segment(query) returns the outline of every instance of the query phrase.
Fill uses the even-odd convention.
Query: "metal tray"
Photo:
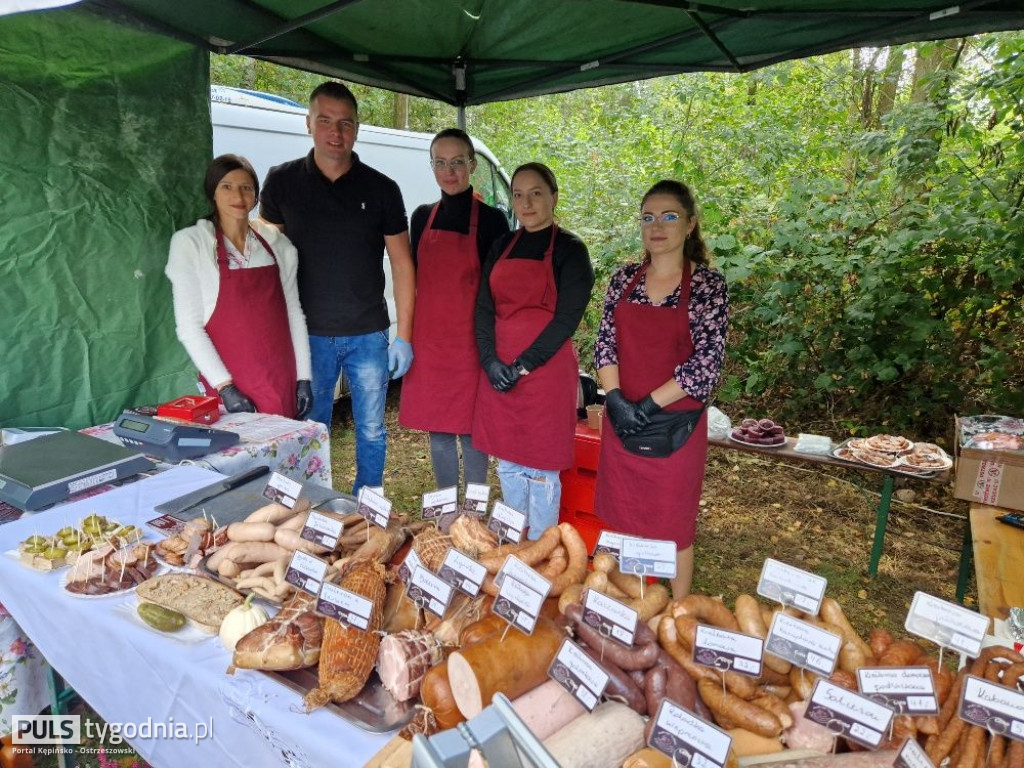
[[[349,722],[366,731],[374,733],[383,733],[399,729],[408,723],[415,714],[417,697],[405,702],[398,702],[383,686],[375,670],[360,693],[350,701],[340,704],[330,703],[325,707]],[[312,667],[304,669],[284,672],[265,672],[263,673],[302,695],[318,686],[319,680],[317,668]]]

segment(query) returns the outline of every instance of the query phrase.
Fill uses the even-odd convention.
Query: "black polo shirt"
[[[262,190],[260,216],[267,221],[281,226],[298,251],[298,285],[300,298],[310,334],[324,336],[349,336],[387,329],[390,324],[385,300],[384,237],[406,232],[407,223],[402,195],[396,182],[360,161],[357,154],[353,152],[351,169],[332,183],[317,168],[311,150],[307,156],[272,168],[268,173]]]

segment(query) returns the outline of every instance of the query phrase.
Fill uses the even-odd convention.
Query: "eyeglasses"
[[[471,161],[464,158],[455,158],[451,160],[437,159],[433,159],[429,161],[429,165],[436,171],[441,171],[449,168],[453,171],[457,172],[461,171],[467,167]]]
[[[667,225],[674,224],[681,220],[681,214],[673,212],[667,212],[658,216],[651,214],[644,214],[640,216],[640,221],[642,226],[648,226],[657,221]]]

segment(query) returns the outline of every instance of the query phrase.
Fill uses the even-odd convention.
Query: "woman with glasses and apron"
[[[604,426],[597,477],[595,512],[611,529],[639,537],[674,541],[677,549],[675,577],[671,580],[673,596],[680,599],[689,593],[693,571],[693,545],[707,453],[707,415],[705,406],[720,376],[728,319],[728,295],[723,275],[709,267],[706,248],[701,236],[694,199],[689,188],[677,181],[660,181],[649,190],[642,200],[641,219],[645,259],[617,270],[608,287],[595,351],[595,367],[606,394]]]
[[[542,163],[529,163],[519,167],[512,176],[513,207],[523,228],[497,241],[488,256],[476,303],[476,338],[484,375],[480,379],[472,432],[474,447],[498,458],[498,474],[505,503],[527,516],[528,538],[535,539],[557,522],[561,492],[559,472],[572,465],[578,389],[578,363],[571,339],[586,309],[595,280],[587,249],[579,238],[555,225],[554,214],[558,190],[554,173]]]
[[[403,377],[399,421],[403,427],[429,432],[431,459],[438,489],[459,485],[461,448],[464,483],[487,483],[488,455],[474,448],[470,437],[481,367],[474,337],[474,310],[484,260],[494,241],[510,230],[504,213],[479,201],[469,181],[476,166],[475,150],[469,135],[456,127],[440,131],[430,143],[431,165],[442,194],[439,202],[418,207],[411,216],[412,255],[416,264],[416,304],[411,343],[416,352],[411,368]]]

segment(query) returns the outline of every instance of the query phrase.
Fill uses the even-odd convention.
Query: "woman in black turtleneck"
[[[484,259],[496,239],[508,232],[508,224],[503,213],[477,200],[469,179],[476,166],[474,145],[467,133],[452,127],[439,132],[430,143],[431,165],[443,196],[438,203],[417,207],[411,218],[412,253],[416,266],[416,305],[412,343],[416,352],[412,366],[403,379],[399,421],[403,426],[429,432],[432,463],[438,489],[459,484],[459,446],[461,442],[465,483],[486,483],[488,456],[474,448],[469,438],[480,373],[474,334],[474,307]]]
[[[578,383],[578,362],[571,340],[590,298],[595,278],[585,244],[575,235],[558,227],[553,220],[559,191],[553,171],[541,163],[529,163],[519,167],[512,176],[513,209],[524,228],[503,237],[493,245],[485,263],[476,303],[476,341],[486,378],[481,377],[472,431],[474,447],[499,458],[498,471],[505,503],[526,514],[530,539],[537,539],[548,528],[557,523],[561,489],[559,471],[572,466]]]

